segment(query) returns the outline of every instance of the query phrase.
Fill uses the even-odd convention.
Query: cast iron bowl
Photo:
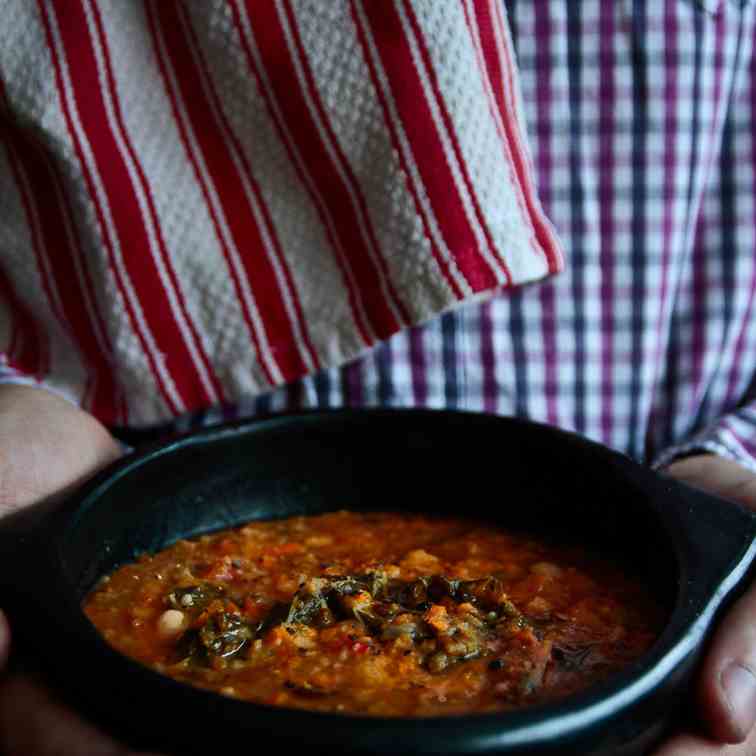
[[[440,411],[362,410],[303,414],[220,426],[174,439],[115,464],[65,503],[3,525],[0,607],[10,607],[16,634],[73,703],[133,745],[173,753],[207,752],[299,748],[303,754],[550,754],[590,756],[641,754],[660,737],[687,696],[694,667],[717,614],[745,581],[754,555],[755,517],[744,510],[678,484],[581,437],[534,423],[485,415]],[[609,680],[562,701],[509,713],[442,718],[381,719],[307,712],[246,703],[176,683],[129,660],[109,648],[81,612],[81,602],[100,577],[144,551],[154,551],[182,538],[259,519],[342,510],[408,510],[483,518],[502,526],[573,538],[620,561],[647,583],[670,613],[662,636],[641,659]]]

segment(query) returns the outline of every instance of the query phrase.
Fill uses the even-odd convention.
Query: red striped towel
[[[558,244],[537,200],[523,128],[511,41],[499,0],[185,0],[0,0],[0,139],[0,316],[1,380],[36,380],[68,396],[107,423],[141,425],[248,396],[355,357],[380,340],[462,302],[556,272],[563,266]]]

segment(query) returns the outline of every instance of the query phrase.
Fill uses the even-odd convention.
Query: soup
[[[664,614],[642,585],[611,564],[573,546],[563,546],[475,521],[408,514],[342,512],[253,523],[234,529],[179,542],[154,555],[145,555],[103,579],[85,601],[85,612],[113,648],[176,680],[240,699],[271,705],[375,716],[432,716],[500,711],[556,700],[604,679],[633,662],[649,648],[661,630]]]

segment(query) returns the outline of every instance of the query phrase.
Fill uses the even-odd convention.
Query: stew
[[[154,555],[145,555],[102,580],[86,600],[84,610],[109,643],[124,654],[178,680],[241,699],[273,705],[379,716],[428,716],[505,710],[558,699],[603,679],[637,659],[650,647],[662,627],[663,613],[641,585],[610,564],[573,547],[560,546],[472,521],[392,513],[339,513],[252,523],[236,529],[181,541]]]

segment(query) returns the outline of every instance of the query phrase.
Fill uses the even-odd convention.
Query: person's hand
[[[699,717],[703,732],[677,734],[655,751],[654,756],[756,756],[756,632],[756,585],[753,585],[728,612],[716,631],[701,668],[696,690]],[[756,511],[756,475],[735,462],[713,455],[704,454],[676,461],[667,468],[666,472],[679,480],[727,499],[739,502]]]
[[[118,445],[103,426],[91,416],[45,390],[29,387],[2,385],[0,389],[0,527],[3,516],[32,505],[54,494],[74,488],[103,466],[117,458],[120,452]],[[24,675],[4,673],[10,652],[12,629],[0,610],[0,754],[6,756],[125,756],[128,750],[66,708],[44,686]]]

